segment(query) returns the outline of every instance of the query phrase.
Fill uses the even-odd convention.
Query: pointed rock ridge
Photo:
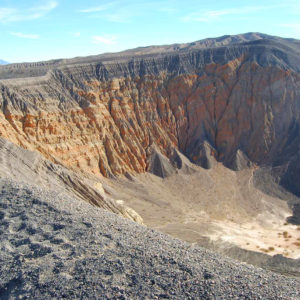
[[[237,171],[243,170],[251,167],[253,164],[248,157],[242,150],[238,149],[230,162],[229,161],[228,167],[229,167],[234,170]]]
[[[196,166],[192,163],[191,163],[189,159],[181,153],[178,149],[174,149],[173,152],[170,157],[170,160],[172,164],[175,168],[179,170],[185,174],[191,174],[195,172],[196,172]]]
[[[179,171],[184,174],[191,174],[196,172],[196,166],[184,155],[176,148],[172,149],[169,158],[162,154],[159,149],[156,145],[152,145],[149,150],[149,161],[148,172],[153,174],[162,178],[166,178]]]
[[[168,158],[162,154],[161,153],[156,145],[152,145],[148,150],[149,152],[148,167],[147,171],[159,177],[164,178],[168,177],[175,173],[176,169],[172,164]]]
[[[188,152],[188,157],[190,157],[191,161],[196,164],[206,169],[210,169],[214,167],[217,162],[216,158],[217,156],[217,152],[215,148],[211,146],[211,144],[206,141],[202,142],[198,141],[195,146],[191,148],[192,150],[189,154],[189,150]]]

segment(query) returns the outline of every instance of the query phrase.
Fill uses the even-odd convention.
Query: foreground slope
[[[96,209],[85,202],[79,202],[57,191],[45,190],[19,182],[0,179],[0,231],[0,299],[18,299],[24,297],[38,299],[68,298],[111,299],[155,298],[186,299],[190,298],[215,299],[299,299],[300,281],[287,278],[227,259],[221,257],[201,248],[176,240],[100,209]]]
[[[85,201],[96,207],[100,207],[135,221],[142,223],[142,220],[138,214],[130,208],[118,203],[106,193],[101,183],[90,176],[84,176],[75,173],[59,165],[52,163],[41,156],[38,152],[34,152],[23,149],[8,141],[0,137],[0,167],[1,171],[0,178],[7,178],[16,180],[31,184],[34,184],[45,189],[59,190],[65,194],[70,196],[79,201]]]

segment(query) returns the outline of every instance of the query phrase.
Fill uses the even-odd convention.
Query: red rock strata
[[[197,71],[186,74],[174,75],[161,71],[159,75],[129,76],[100,81],[94,76],[74,82],[72,86],[64,86],[55,76],[45,80],[29,82],[30,89],[27,85],[9,81],[3,86],[0,116],[0,135],[25,148],[38,150],[46,157],[73,169],[85,171],[98,175],[108,176],[136,172],[145,172],[147,168],[147,150],[153,143],[157,145],[162,153],[169,156],[173,148],[177,148],[194,162],[203,165],[204,142],[210,145],[210,155],[230,166],[238,150],[242,150],[252,161],[259,163],[282,148],[288,138],[288,132],[295,119],[298,106],[297,100],[298,94],[294,87],[300,84],[300,75],[274,66],[264,67],[255,62],[248,62],[244,55],[225,64],[212,63]]]

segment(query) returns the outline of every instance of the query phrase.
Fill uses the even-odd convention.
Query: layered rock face
[[[0,70],[0,108],[0,135],[25,148],[39,151],[46,157],[70,168],[108,177],[122,174],[148,171],[152,146],[156,147],[162,155],[170,157],[176,148],[193,162],[209,169],[217,160],[234,169],[239,169],[253,162],[260,165],[284,164],[287,148],[295,156],[298,152],[297,142],[291,149],[291,141],[298,140],[300,84],[300,47],[297,41],[263,38],[245,43],[245,39],[226,42],[227,47],[216,47],[220,44],[209,44],[210,49],[203,46],[170,48],[166,51],[147,50],[124,54],[91,58],[77,62],[73,60],[59,65],[32,66],[22,74],[17,66],[15,71],[7,67]],[[28,74],[33,77],[24,78]]]

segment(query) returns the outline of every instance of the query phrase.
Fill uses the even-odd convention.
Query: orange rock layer
[[[49,87],[50,83],[44,82],[29,89],[25,86],[18,86],[11,83],[7,84],[8,90],[20,95],[21,101],[14,100],[15,96],[3,91],[0,115],[0,135],[25,148],[39,151],[48,158],[73,169],[105,176],[147,171],[148,148],[155,143],[165,155],[169,156],[173,148],[177,148],[185,154],[194,162],[199,163],[202,144],[207,141],[213,148],[212,154],[218,160],[229,164],[232,158],[238,150],[242,150],[252,161],[259,162],[270,156],[278,147],[278,137],[285,134],[293,121],[294,117],[293,107],[296,103],[297,96],[291,87],[300,82],[300,76],[274,67],[264,68],[255,63],[246,62],[243,56],[224,65],[210,64],[200,71],[176,76],[162,72],[157,76],[149,75],[138,77],[122,77],[100,82],[95,78],[90,78],[65,89],[72,100],[63,101],[62,92],[55,94]]]

